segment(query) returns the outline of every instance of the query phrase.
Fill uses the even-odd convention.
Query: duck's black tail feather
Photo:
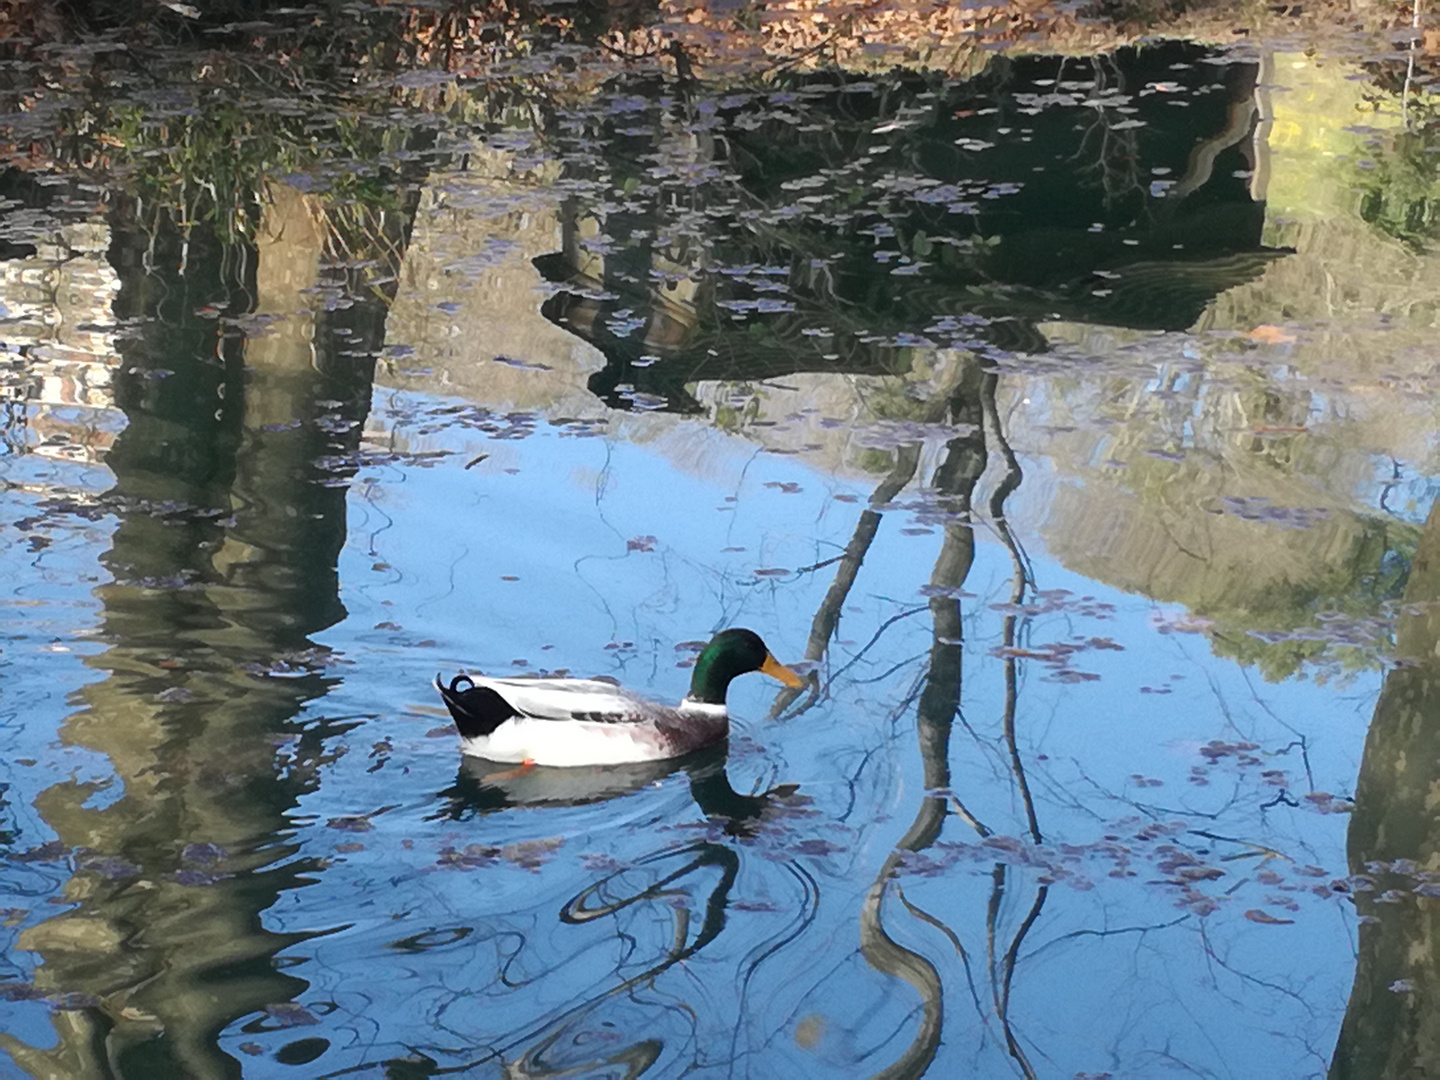
[[[456,675],[447,687],[441,682],[441,678],[437,673],[435,685],[454,720],[461,736],[465,738],[488,736],[507,719],[519,715],[498,692],[488,687],[478,686],[466,675]],[[462,683],[470,684],[466,688]]]

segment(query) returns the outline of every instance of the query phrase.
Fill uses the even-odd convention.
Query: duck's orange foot
[[[483,778],[481,782],[501,782],[519,777],[524,775],[536,767],[536,761],[531,758],[524,758],[520,764],[515,768],[488,774]]]

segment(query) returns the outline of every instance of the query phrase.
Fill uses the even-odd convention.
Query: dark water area
[[[1430,23],[1331,28],[1282,21],[1236,35],[1163,25],[1139,37],[1097,19],[890,7],[865,14],[775,8],[199,4],[137,18],[120,4],[0,8],[0,1073],[20,1077],[656,1076],[1411,1077],[1440,1068],[1427,1035],[1440,990],[1431,941],[1440,888],[1434,813],[1440,532],[1436,517],[1440,140]],[[807,681],[794,689],[748,674],[731,685],[729,743],[645,765],[517,768],[463,754],[435,676],[600,676],[664,703],[685,695],[700,645],[726,626],[751,627]]]

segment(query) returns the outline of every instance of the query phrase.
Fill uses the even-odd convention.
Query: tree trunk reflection
[[[128,232],[114,250],[122,273],[121,316],[136,319],[143,337],[129,346],[120,397],[128,422],[109,459],[116,483],[106,498],[119,517],[107,563],[116,579],[99,588],[107,650],[87,662],[105,676],[83,690],[84,707],[66,721],[61,738],[106,754],[124,794],[106,805],[90,807],[94,786],[63,782],[41,793],[36,807],[75,857],[76,871],[65,888],[76,907],[26,931],[24,946],[43,956],[35,981],[49,991],[84,995],[96,1005],[56,1015],[59,1044],[43,1050],[0,1035],[0,1044],[32,1075],[235,1076],[241,1067],[216,1044],[219,1033],[238,1017],[294,998],[308,984],[275,968],[273,956],[303,936],[268,932],[259,915],[284,891],[305,884],[286,816],[315,781],[328,731],[293,722],[300,709],[334,685],[311,636],[343,617],[335,563],[346,534],[345,497],[369,404],[373,358],[383,342],[384,303],[357,303],[334,313],[312,311],[330,233],[311,199],[283,187],[274,191],[254,251],[223,248],[201,235],[161,238]],[[271,321],[268,336],[246,338],[213,315]],[[152,253],[163,266],[189,265],[188,272],[145,272]],[[224,994],[210,985],[223,973]]]
[[[1440,504],[1432,508],[1413,561],[1397,633],[1397,667],[1387,675],[1365,743],[1348,840],[1350,873],[1374,878],[1373,891],[1356,891],[1356,907],[1362,917],[1355,978],[1329,1074],[1335,1080],[1370,1080],[1431,1075],[1440,1064],[1440,973],[1437,969],[1435,943],[1440,934],[1440,902],[1417,891],[1417,874],[1440,866],[1440,836],[1434,815],[1435,793],[1440,782],[1440,562]]]

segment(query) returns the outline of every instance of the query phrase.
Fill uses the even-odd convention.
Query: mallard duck
[[[674,758],[725,739],[730,722],[725,702],[728,685],[735,676],[758,670],[790,686],[804,685],[804,678],[775,659],[759,636],[750,630],[735,628],[719,632],[697,656],[689,692],[678,706],[661,706],[603,680],[559,678],[521,679],[455,675],[447,688],[437,675],[436,685],[460,732],[462,752],[498,762],[554,766],[617,765]]]

